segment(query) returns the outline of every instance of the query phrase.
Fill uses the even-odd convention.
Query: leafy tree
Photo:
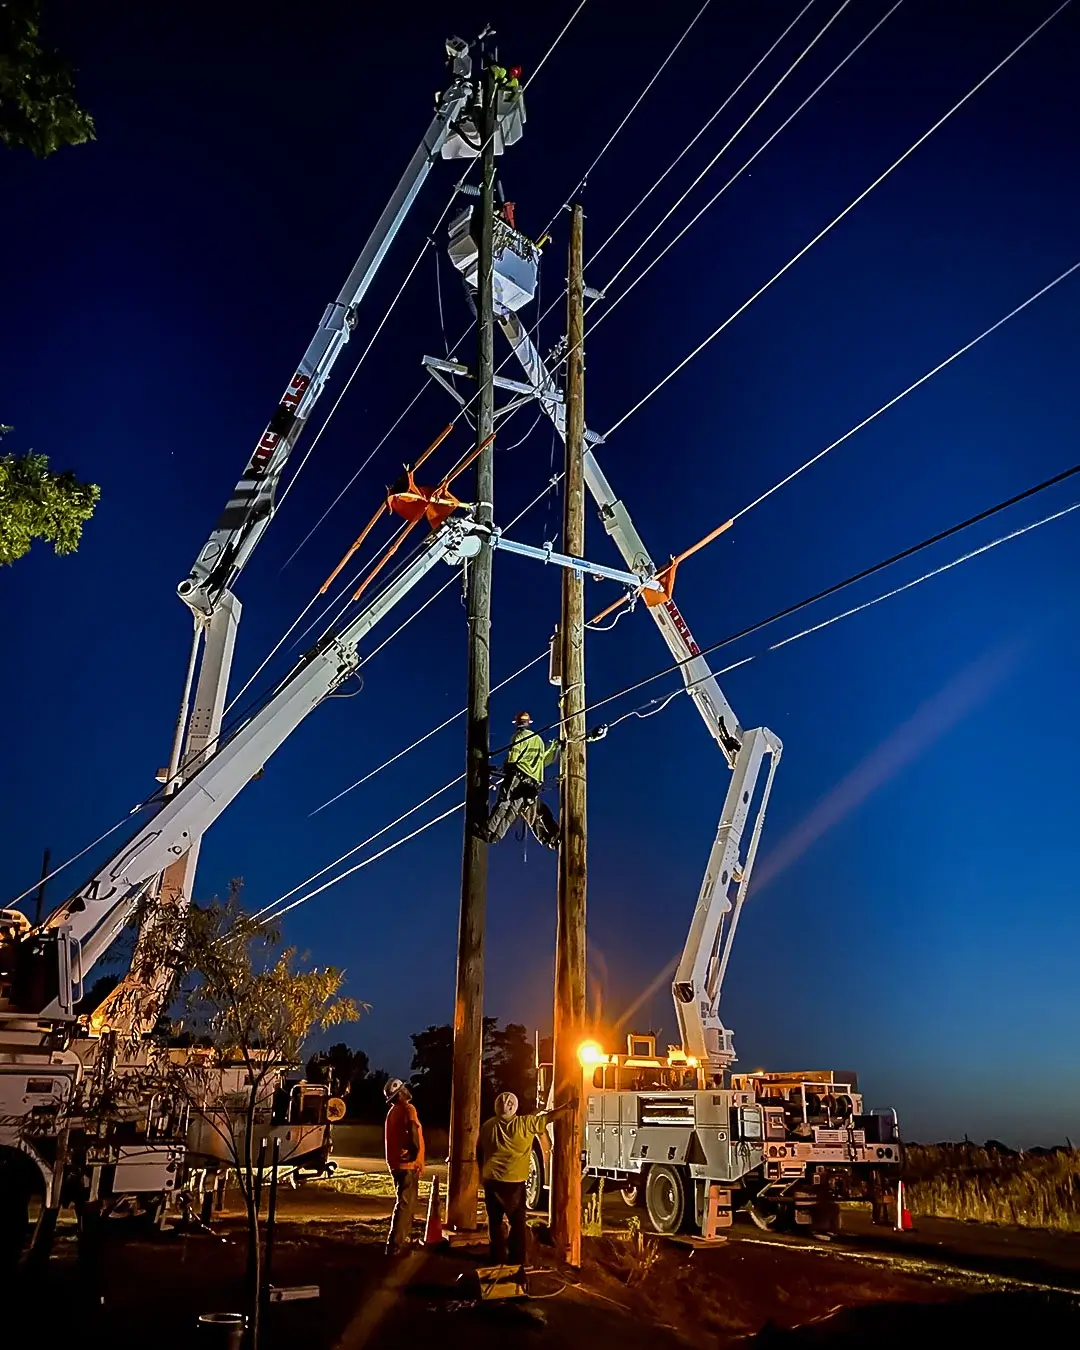
[[[384,1086],[390,1075],[383,1069],[371,1069],[368,1055],[363,1050],[355,1050],[344,1043],[338,1043],[313,1055],[308,1061],[307,1076],[313,1081],[324,1081],[331,1085],[333,1091],[346,1100],[348,1119],[374,1122],[381,1119],[385,1112]]]
[[[347,1099],[351,1093],[354,1085],[368,1073],[370,1063],[368,1055],[363,1050],[354,1050],[343,1041],[312,1055],[307,1063],[306,1074],[311,1081],[326,1083],[333,1094]]]
[[[437,1026],[429,1025],[426,1029],[411,1036],[414,1051],[411,1062],[413,1072],[410,1081],[415,1107],[423,1125],[445,1127],[449,1124],[453,1055],[453,1029],[450,1024]]]
[[[76,1004],[74,1010],[77,1015],[87,1015],[93,1012],[98,1006],[121,982],[121,976],[117,974],[107,974],[101,976],[94,981],[86,991],[83,998]]]
[[[100,488],[93,484],[81,484],[69,471],[58,475],[49,471],[47,456],[29,453],[21,456],[0,455],[0,564],[11,564],[28,552],[34,539],[40,538],[52,543],[57,556],[74,552],[80,543],[83,525],[92,515],[100,496]],[[9,427],[0,427],[0,436],[9,431]]]
[[[95,138],[94,119],[77,103],[72,68],[57,52],[40,44],[41,0],[0,0],[0,142],[10,148],[25,148],[40,159],[48,156],[64,145],[78,145]]]
[[[514,1091],[523,1109],[530,1109],[536,1097],[534,1051],[526,1028],[519,1024],[509,1024],[500,1030],[497,1018],[485,1017],[483,1022],[484,1056],[481,1086],[481,1112],[485,1117],[492,1112],[495,1095],[504,1091]],[[445,1127],[449,1124],[453,1065],[453,1029],[448,1023],[440,1026],[431,1026],[411,1037],[414,1049],[410,1084],[417,1110],[422,1122],[435,1127]]]
[[[354,1083],[348,1105],[348,1115],[353,1119],[371,1123],[382,1121],[386,1111],[384,1088],[390,1076],[384,1069],[374,1069]]]
[[[490,1081],[493,1095],[509,1090],[517,1095],[522,1110],[533,1110],[536,1094],[535,1048],[526,1028],[520,1024],[508,1023],[502,1030],[496,1025],[485,1031],[485,1047],[486,1075]]]
[[[284,1069],[302,1062],[303,1045],[312,1032],[358,1019],[360,1006],[339,994],[344,974],[334,967],[299,969],[294,949],[280,949],[277,934],[241,909],[236,885],[227,901],[202,908],[192,906],[176,921],[183,924],[182,966],[189,972],[180,991],[186,1029],[207,1049],[168,1057],[169,1082],[222,1139],[236,1173],[247,1211],[248,1245],[248,1296],[252,1346],[258,1345],[261,1263],[256,1188],[257,1160],[255,1156],[256,1121],[263,1115]],[[226,1091],[231,1071],[240,1091]],[[175,930],[165,941],[176,941]]]

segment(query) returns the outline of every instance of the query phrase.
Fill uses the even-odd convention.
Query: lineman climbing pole
[[[561,722],[560,827],[554,1009],[554,1080],[556,1104],[578,1099],[576,1108],[555,1116],[551,1198],[553,1236],[559,1253],[574,1268],[581,1264],[581,1071],[577,1053],[584,1029],[586,989],[586,745],[584,667],[584,580],[581,572],[566,570],[562,577],[561,648]],[[567,370],[563,549],[570,555],[585,556],[584,403],[582,206],[572,208],[568,281]]]
[[[476,1229],[479,1177],[476,1152],[480,1121],[484,972],[484,934],[487,879],[487,845],[482,838],[488,814],[490,734],[490,615],[493,548],[487,542],[467,569],[467,610],[469,645],[466,745],[467,777],[455,1003],[447,1215],[448,1225],[459,1230]],[[489,61],[483,73],[481,117],[477,120],[482,150],[476,304],[478,337],[476,446],[478,452],[476,482],[476,520],[489,523],[493,520],[494,340],[493,287],[496,81]]]

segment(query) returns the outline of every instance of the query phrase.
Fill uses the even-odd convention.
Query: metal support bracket
[[[565,401],[563,393],[552,384],[543,388],[533,384],[495,375],[492,382],[497,387],[521,396],[496,413],[496,418],[519,408],[525,400],[537,400],[543,405],[563,405]],[[421,361],[428,374],[442,386],[460,406],[465,406],[466,400],[445,377],[446,374],[470,380],[476,379],[474,373],[466,364],[443,358],[424,356]],[[586,444],[596,445],[605,443],[603,436],[585,429]]]
[[[493,379],[494,386],[531,398],[542,397],[545,402],[550,401],[561,403],[565,400],[561,391],[550,393],[539,390],[535,385],[501,376],[496,374]],[[475,375],[471,368],[465,364],[444,358],[424,356],[421,363],[433,377],[438,379],[438,371],[471,380],[475,380]]]
[[[617,581],[636,590],[662,590],[662,583],[654,577],[643,578],[635,573],[594,563],[584,559],[555,551],[550,543],[540,546],[534,546],[507,539],[497,527],[491,530],[489,537],[491,547],[574,571],[584,576]]]

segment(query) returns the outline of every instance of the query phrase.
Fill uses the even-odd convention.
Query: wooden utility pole
[[[561,725],[560,828],[554,1010],[554,1077],[556,1106],[581,1095],[582,1075],[578,1052],[585,1026],[586,986],[586,759],[584,636],[585,627],[584,586],[582,574],[566,569],[562,574],[561,649]],[[568,554],[585,557],[584,400],[582,206],[572,208],[568,280],[568,296],[564,510],[562,548]],[[575,1109],[555,1116],[551,1195],[552,1229],[556,1247],[571,1267],[581,1266],[581,1158],[582,1102]]]
[[[455,1005],[447,1212],[448,1226],[461,1230],[476,1229],[479,1176],[476,1153],[480,1119],[484,977],[484,936],[487,878],[487,845],[483,838],[488,816],[490,734],[489,719],[492,549],[486,542],[468,568],[467,620],[469,637],[466,798]],[[483,76],[480,128],[482,146],[476,307],[478,333],[476,447],[490,441],[494,425],[494,325],[493,304],[495,80],[489,65]],[[494,443],[488,443],[477,459],[475,499],[477,520],[492,522]]]

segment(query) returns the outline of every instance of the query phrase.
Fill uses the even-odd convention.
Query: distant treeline
[[[307,1076],[315,1081],[329,1082],[335,1094],[346,1100],[347,1119],[363,1123],[379,1121],[385,1116],[384,1085],[392,1074],[384,1069],[371,1067],[367,1053],[340,1042],[312,1056],[307,1065]],[[498,1092],[513,1091],[525,1109],[535,1102],[536,1081],[533,1044],[526,1027],[512,1022],[501,1028],[496,1018],[485,1018],[482,1090],[482,1112],[489,1115]],[[408,1080],[421,1121],[428,1128],[445,1128],[449,1122],[453,1053],[453,1028],[448,1024],[429,1027],[412,1035],[413,1052]]]

